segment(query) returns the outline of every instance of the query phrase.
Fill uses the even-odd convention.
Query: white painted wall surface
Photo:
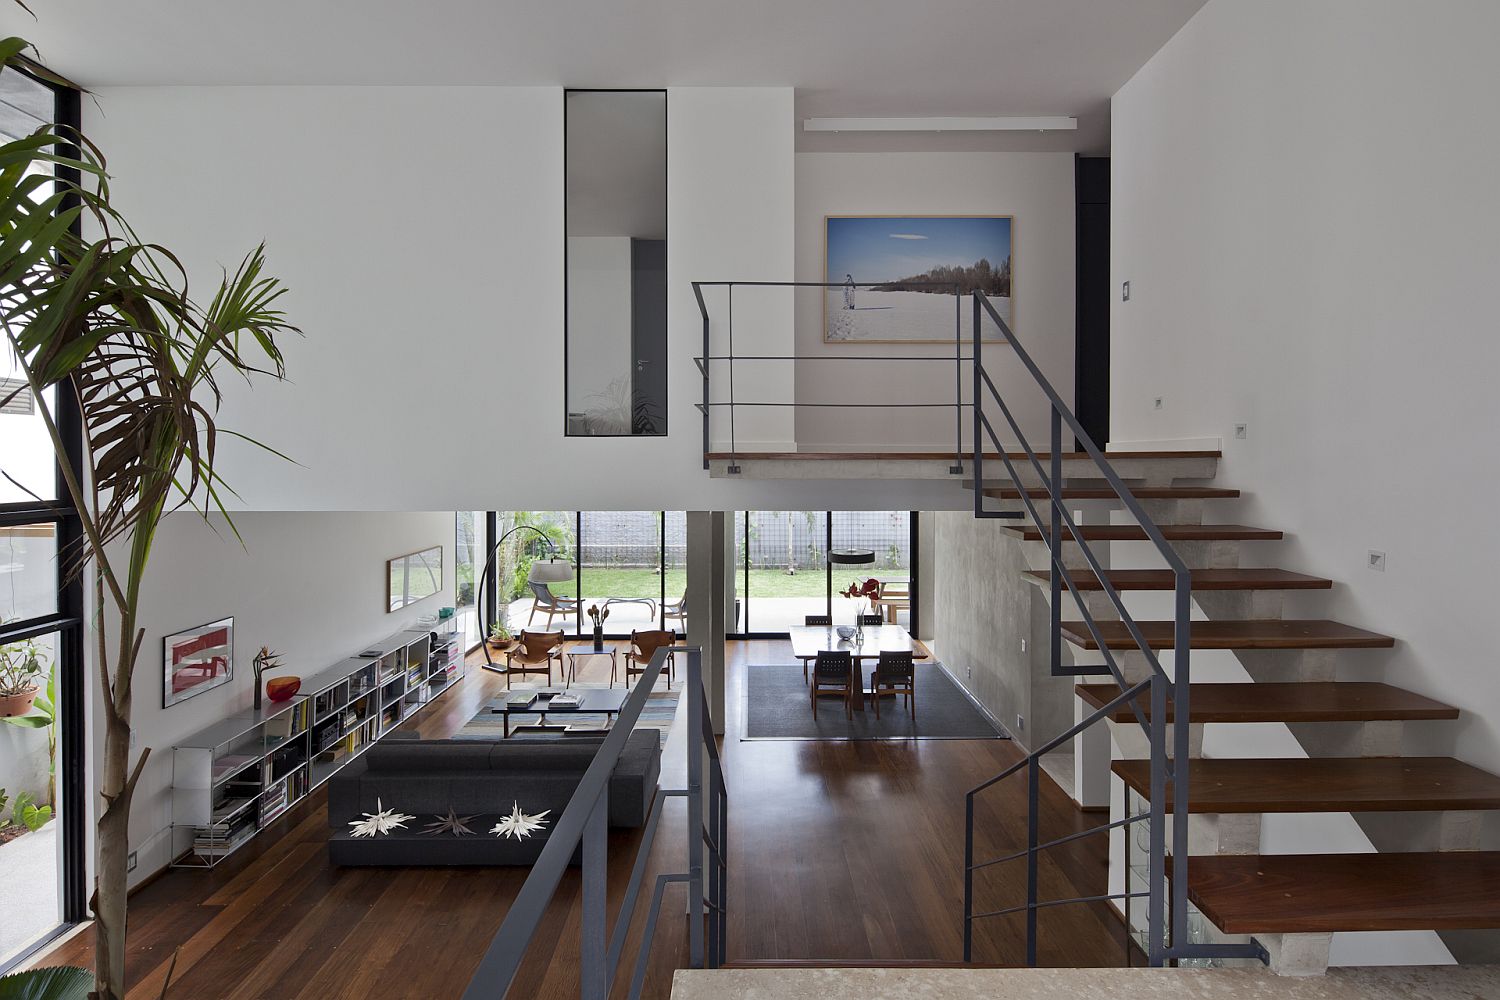
[[[85,109],[85,127],[108,153],[118,202],[143,234],[180,252],[202,289],[262,238],[268,242],[270,267],[290,288],[284,307],[307,335],[285,344],[290,385],[226,386],[225,424],[290,453],[302,465],[288,465],[245,445],[224,441],[220,469],[252,509],[714,509],[838,507],[836,485],[712,482],[701,468],[701,380],[691,358],[702,351],[702,328],[690,280],[793,278],[793,97],[791,88],[687,88],[668,91],[669,437],[605,441],[563,437],[563,194],[562,89],[554,87],[105,87]],[[736,310],[737,347],[787,354],[794,345],[790,307]],[[741,414],[741,438],[783,447],[793,437],[789,410]],[[740,381],[745,398],[792,399],[790,371]],[[932,488],[893,488],[871,506],[922,507],[936,494]],[[512,457],[547,455],[546,474],[516,475]],[[398,472],[395,457],[426,463],[420,476]]]
[[[1065,400],[1073,399],[1075,288],[1074,160],[1071,153],[972,152],[836,153],[796,153],[796,236],[798,281],[824,282],[826,215],[1013,215],[1016,335]],[[954,365],[934,362],[820,361],[798,364],[798,402],[953,402]],[[874,444],[900,450],[953,447],[954,425],[952,410],[841,410],[806,408],[797,413],[797,440],[803,450],[863,450]],[[952,359],[952,344],[823,344],[823,309],[819,290],[802,290],[796,294],[797,354],[824,357],[847,355],[918,356]],[[1004,345],[986,344],[986,366],[1034,443],[1045,448],[1049,416],[1044,399]],[[972,336],[971,305],[963,301],[961,327],[964,338]],[[963,367],[962,399],[970,400],[970,371]],[[970,416],[964,411],[964,440],[969,442]]]
[[[452,512],[419,513],[333,512],[242,512],[233,518],[245,544],[238,542],[219,517],[207,524],[195,514],[178,512],[166,518],[157,539],[142,597],[140,614],[146,630],[134,690],[133,720],[138,748],[153,750],[135,796],[131,819],[131,849],[140,852],[133,880],[144,878],[170,861],[172,753],[174,742],[230,714],[250,707],[253,700],[252,658],[263,644],[283,654],[286,669],[276,673],[307,678],[444,606],[453,605],[455,521]],[[166,634],[230,616],[234,618],[234,676],[230,683],[162,709],[162,641]],[[442,592],[393,614],[384,611],[385,560],[437,544],[443,547],[444,577]],[[102,750],[102,721],[95,731],[95,756]],[[89,673],[94,698],[98,698],[96,674]],[[110,616],[111,637],[118,635],[116,621]]]
[[[1493,382],[1500,363],[1492,293],[1500,189],[1493,180],[1500,135],[1488,127],[1500,78],[1491,43],[1500,33],[1500,5],[1454,0],[1419,5],[1390,0],[1240,3],[1213,0],[1115,96],[1113,108],[1113,280],[1131,282],[1132,299],[1112,309],[1112,423],[1114,443],[1224,438],[1220,482],[1247,491],[1239,505],[1213,508],[1223,519],[1284,529],[1286,542],[1257,548],[1247,562],[1333,576],[1333,594],[1289,596],[1287,617],[1329,617],[1395,635],[1395,651],[1351,654],[1351,669],[1464,707],[1458,724],[1408,728],[1407,752],[1446,753],[1500,771],[1500,687],[1494,683],[1488,560],[1500,547],[1490,504],[1500,482],[1490,437],[1500,418]],[[1411,960],[1410,942],[1336,941],[1334,959],[1343,963]],[[1317,849],[1285,824],[1267,829],[1268,850]],[[1386,573],[1365,567],[1371,549],[1387,552]],[[1234,439],[1234,424],[1248,423],[1246,440]]]

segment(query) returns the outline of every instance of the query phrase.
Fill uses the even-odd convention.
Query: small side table
[[[591,644],[574,647],[566,651],[568,666],[566,684],[573,684],[576,680],[576,664],[578,659],[593,656],[608,656],[611,661],[610,687],[612,687],[616,675],[618,650],[616,646],[607,644],[601,649],[594,649]]]

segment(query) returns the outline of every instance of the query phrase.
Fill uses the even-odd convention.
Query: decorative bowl
[[[836,631],[840,638],[846,640],[851,639],[855,633],[855,628],[850,626],[837,626]]]
[[[266,686],[266,694],[271,702],[276,703],[287,701],[300,691],[301,678],[296,676],[283,676],[268,680]]]

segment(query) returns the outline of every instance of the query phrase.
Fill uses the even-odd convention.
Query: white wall
[[[829,215],[1014,215],[1015,333],[1067,402],[1073,399],[1075,256],[1073,156],[1068,153],[975,152],[833,153],[804,152],[796,155],[796,217],[797,277],[804,281],[824,281],[824,218]],[[952,402],[954,395],[954,365],[932,362],[821,361],[800,363],[797,373],[797,399],[802,402]],[[841,410],[806,408],[797,413],[797,440],[804,450],[866,448],[876,442],[898,450],[952,447],[954,426],[952,410]],[[797,354],[832,357],[854,354],[953,357],[953,345],[899,344],[824,344],[822,337],[822,298],[815,289],[797,294]],[[986,345],[986,365],[1032,439],[1044,447],[1048,425],[1044,399],[1002,345]],[[971,311],[965,301],[962,316],[963,337],[971,337]],[[963,400],[970,399],[969,371],[965,366],[962,382]],[[969,422],[966,410],[964,432],[968,441]]]
[[[1330,617],[1395,635],[1395,651],[1352,654],[1361,678],[1380,679],[1463,706],[1462,721],[1409,734],[1407,752],[1446,752],[1500,771],[1500,686],[1494,684],[1487,557],[1500,550],[1500,536],[1489,508],[1500,482],[1490,437],[1500,418],[1492,382],[1500,365],[1492,291],[1500,191],[1493,178],[1500,137],[1490,126],[1500,74],[1492,49],[1500,30],[1500,6],[1488,2],[1371,0],[1211,2],[1116,95],[1113,106],[1112,279],[1131,282],[1133,298],[1112,308],[1112,425],[1114,442],[1224,438],[1220,481],[1248,493],[1223,519],[1284,529],[1289,541],[1257,550],[1254,562],[1331,576],[1339,583],[1330,596],[1289,597],[1287,617]],[[1365,568],[1370,549],[1387,552],[1387,572]],[[1248,423],[1248,439],[1234,440],[1233,424]]]
[[[702,350],[702,328],[690,280],[793,278],[793,94],[791,88],[683,88],[668,92],[669,438],[627,440],[563,438],[563,222],[562,89],[554,87],[106,87],[84,108],[85,127],[108,153],[117,201],[143,235],[176,249],[203,287],[260,240],[268,242],[270,269],[288,282],[285,308],[307,335],[285,343],[291,385],[228,385],[223,423],[291,454],[301,465],[289,465],[246,445],[223,441],[220,470],[251,509],[655,509],[828,506],[839,491],[822,485],[711,482],[701,468],[701,380],[690,358]],[[787,354],[793,345],[790,307],[736,311],[738,345]],[[741,415],[740,438],[784,447],[792,438],[788,411]],[[523,451],[553,459],[546,475],[513,476],[507,457]],[[791,399],[790,375],[740,385],[760,398]],[[390,462],[398,454],[431,460],[421,476],[397,475]],[[921,506],[919,492],[894,504]]]
[[[152,749],[132,807],[130,844],[140,855],[132,880],[142,879],[170,861],[171,763],[173,742],[223,717],[251,706],[253,698],[252,658],[263,644],[283,654],[286,669],[277,673],[306,678],[453,601],[455,524],[453,513],[245,512],[234,515],[243,546],[216,516],[210,524],[191,512],[166,517],[154,548],[140,606],[145,633],[136,679],[133,717],[138,749]],[[162,640],[166,634],[229,616],[234,618],[234,677],[230,683],[162,709]],[[384,610],[386,559],[436,544],[444,548],[443,592],[393,614]],[[96,731],[96,757],[103,735]],[[119,634],[111,615],[111,637]]]

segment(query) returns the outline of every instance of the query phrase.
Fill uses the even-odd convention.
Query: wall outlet
[[[1153,398],[1153,410],[1163,410],[1163,397],[1158,396]]]
[[[966,679],[972,679],[972,667],[966,667]]]
[[[1016,728],[1018,732],[1025,731],[1025,720],[1023,715],[1017,713],[1016,720]]]
[[[127,873],[132,872],[136,869],[138,862],[138,852],[132,851],[127,856]]]
[[[1375,571],[1382,572],[1386,571],[1386,554],[1382,551],[1368,550],[1367,564],[1369,568]]]
[[[1122,283],[1122,301],[1126,302],[1130,301],[1131,293],[1131,284],[1129,280]]]
[[[1021,647],[1021,652],[1026,653],[1028,648],[1028,642],[1026,638],[1022,638],[1020,641]]]
[[[137,743],[137,734],[133,729],[129,735],[128,748],[132,750],[136,749]]]
[[[1234,424],[1234,435],[1235,439],[1243,440],[1247,439],[1248,425],[1243,423]]]

